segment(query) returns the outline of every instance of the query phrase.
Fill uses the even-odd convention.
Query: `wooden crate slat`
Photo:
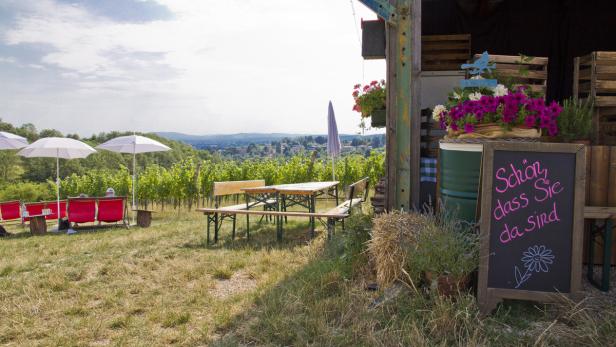
[[[597,60],[595,63],[597,67],[600,66],[606,66],[604,67],[612,66],[616,66],[616,60]]]
[[[595,99],[595,106],[598,107],[616,107],[616,96],[596,96]]]
[[[497,63],[504,63],[522,65],[548,65],[548,57],[535,57],[531,58],[526,61],[522,61],[520,56],[495,55],[490,55],[490,61]],[[480,53],[475,55],[476,58],[480,56]]]
[[[583,56],[579,57],[579,62],[581,66],[591,65],[593,59],[593,55],[591,54],[590,54]]]
[[[461,64],[450,62],[441,63],[433,62],[428,62],[426,63],[422,62],[422,71],[448,71],[459,70]]]
[[[594,52],[597,60],[612,60],[616,61],[616,52],[604,51],[596,51],[598,52]]]
[[[597,79],[596,84],[597,93],[605,93],[616,92],[616,79],[615,81],[603,80],[598,80]]]
[[[461,65],[469,60],[471,47],[469,34],[462,34],[458,35],[430,35],[422,36],[422,71],[436,71],[459,70]]]
[[[472,35],[468,34],[457,34],[455,35],[428,35],[422,36],[422,42],[439,41],[470,41]]]
[[[430,61],[441,60],[460,60],[464,61],[464,60],[468,59],[468,55],[464,53],[442,53],[440,54],[422,54],[422,60]]]
[[[498,69],[496,74],[506,77],[515,77],[531,79],[537,79],[546,80],[547,78],[547,71],[534,71],[532,70],[526,71],[524,75],[520,75],[520,71],[513,69]]]
[[[590,67],[582,68],[580,65],[580,68],[578,78],[580,80],[589,80],[591,79],[592,71]]]
[[[428,42],[422,45],[422,52],[436,51],[449,50],[455,50],[464,51],[468,53],[468,57],[470,57],[470,54],[468,42],[456,42],[458,41],[450,42],[441,42],[435,41],[437,42]]]

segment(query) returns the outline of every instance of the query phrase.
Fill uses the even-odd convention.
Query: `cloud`
[[[157,6],[166,8],[171,15],[131,21],[124,17],[114,18],[113,13],[92,9],[98,2],[83,4],[64,3],[51,0],[13,2],[15,23],[0,36],[0,40],[7,46],[41,45],[49,48],[30,66],[35,70],[47,69],[46,74],[33,76],[46,76],[44,82],[59,85],[45,95],[28,95],[36,100],[23,107],[10,92],[0,93],[0,100],[12,98],[4,112],[28,117],[28,121],[45,123],[46,119],[34,117],[39,112],[52,113],[68,121],[59,127],[68,132],[95,132],[114,129],[168,130],[201,133],[255,131],[323,132],[326,128],[325,120],[327,101],[333,98],[341,131],[356,131],[359,116],[351,112],[351,87],[362,79],[362,69],[369,79],[384,77],[384,63],[362,62],[349,3],[328,0],[306,1],[270,0],[266,2],[250,0],[203,1],[185,0],[156,0]],[[62,100],[62,105],[43,105],[49,99]],[[360,16],[373,16],[355,3]],[[50,71],[55,71],[56,81],[51,81]]]

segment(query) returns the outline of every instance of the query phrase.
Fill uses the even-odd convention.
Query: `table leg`
[[[282,197],[282,207],[281,205],[282,211],[286,212],[287,211],[286,200],[286,195],[283,194]],[[286,225],[287,221],[288,223],[287,216],[284,216],[284,221]]]
[[[336,206],[340,205],[339,204],[339,200],[338,185],[336,185],[335,187],[334,185],[334,190]]]
[[[315,194],[310,195],[309,212],[314,213],[315,213],[315,207],[316,199]],[[315,234],[315,218],[313,217],[310,218],[311,230],[311,238],[314,238]]]

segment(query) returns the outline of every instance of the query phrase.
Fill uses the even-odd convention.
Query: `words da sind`
[[[506,244],[529,233],[536,232],[550,224],[560,222],[558,207],[555,197],[563,192],[564,188],[559,181],[550,179],[548,168],[544,167],[539,160],[531,163],[524,159],[519,167],[512,164],[499,168],[495,172],[494,186],[496,202],[491,216],[498,221],[505,220],[499,238],[501,243]]]

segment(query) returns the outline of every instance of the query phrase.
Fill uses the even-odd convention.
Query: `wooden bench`
[[[340,218],[328,218],[328,239],[330,239],[335,229],[335,223],[337,220],[341,220],[344,229],[344,219],[350,216],[353,208],[366,201],[368,194],[368,186],[369,178],[365,177],[348,186],[346,192],[345,201],[337,206],[327,211],[326,213],[332,215],[343,215],[346,217]]]
[[[603,220],[603,225],[599,226],[596,222],[592,224],[588,240],[587,267],[587,278],[591,283],[603,291],[608,291],[610,282],[611,253],[613,236],[613,224],[612,220],[616,218],[616,207],[606,207],[586,206],[584,210],[584,218],[595,221],[599,220]],[[603,237],[603,263],[602,267],[601,284],[594,279],[594,259],[595,241],[597,237]]]
[[[322,219],[327,219],[328,239],[330,238],[335,230],[335,225],[336,221],[342,221],[351,215],[352,209],[366,200],[368,192],[368,178],[364,178],[352,184],[347,189],[346,200],[337,206],[325,212],[309,212],[287,211],[278,211],[273,209],[253,210],[246,208],[246,204],[241,205],[241,208],[235,209],[229,207],[239,207],[240,205],[229,206],[224,208],[200,208],[195,211],[206,214],[208,219],[207,234],[209,243],[210,222],[219,215],[221,219],[226,217],[233,218],[237,215],[243,215],[272,216],[276,219],[277,240],[282,240],[283,223],[282,219],[286,217],[304,217]],[[218,241],[215,234],[215,242]],[[362,197],[357,197],[360,193]]]
[[[235,238],[236,224],[236,217],[240,211],[246,211],[256,207],[262,207],[266,210],[271,209],[274,204],[276,204],[276,200],[269,200],[265,202],[251,202],[226,206],[220,206],[224,197],[244,195],[243,188],[249,188],[260,187],[265,186],[265,180],[246,180],[244,181],[236,181],[214,182],[213,188],[214,208],[208,208],[198,209],[199,212],[203,212],[207,218],[207,242],[209,245],[210,239],[210,225],[214,222],[214,242],[218,242],[218,234],[224,220],[226,219],[231,220],[233,224],[232,229],[232,238]],[[247,218],[247,223],[249,223],[249,214],[246,214]],[[247,229],[247,236],[250,233]]]

